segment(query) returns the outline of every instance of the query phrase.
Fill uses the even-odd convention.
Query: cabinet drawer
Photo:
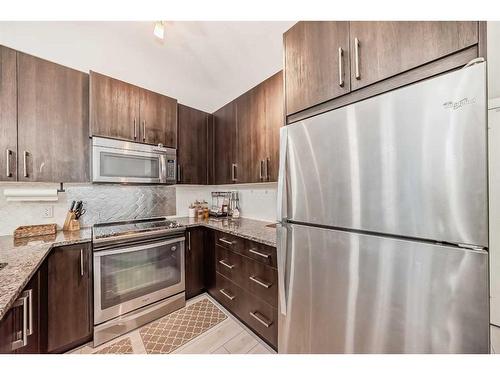
[[[242,252],[244,248],[245,244],[245,240],[242,238],[236,236],[221,232],[217,231],[216,234],[215,239],[216,245],[218,245],[237,252]]]
[[[227,309],[232,313],[238,316],[240,316],[244,310],[244,303],[245,299],[243,290],[239,287],[217,272],[216,275],[216,281],[214,293],[214,297]]]
[[[243,257],[216,244],[216,271],[230,280],[241,287],[245,287],[245,282],[243,264]]]
[[[275,268],[277,267],[277,263],[276,248],[259,243],[252,241],[247,240],[244,248],[242,254],[257,261],[272,267]]]
[[[273,306],[277,308],[278,289],[277,286],[277,271],[274,269],[254,260],[248,258],[244,258],[244,276],[243,276],[245,283],[244,285],[246,290]]]
[[[278,313],[276,309],[259,299],[252,296],[247,292],[245,295],[245,301],[240,317],[255,331],[263,338],[273,346],[277,348],[278,317]]]

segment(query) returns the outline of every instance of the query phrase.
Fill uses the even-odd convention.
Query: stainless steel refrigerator
[[[489,347],[487,166],[486,127],[486,62],[475,65],[319,115],[281,128],[280,169],[278,186],[279,326],[278,353],[488,353]]]

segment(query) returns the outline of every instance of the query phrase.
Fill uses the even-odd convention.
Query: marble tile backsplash
[[[67,212],[72,200],[82,200],[87,211],[81,218],[81,226],[89,226],[97,222],[103,222],[160,216],[170,216],[176,214],[176,200],[175,187],[169,186],[150,186],[79,184],[64,184],[66,192],[58,194],[58,201],[52,202],[7,202],[3,193],[3,189],[16,187],[29,188],[58,188],[56,184],[35,183],[31,184],[21,183],[0,183],[0,235],[11,235],[17,226],[50,223],[57,223],[59,227],[63,225]],[[53,217],[49,218],[42,217],[42,210],[49,205],[53,207]]]

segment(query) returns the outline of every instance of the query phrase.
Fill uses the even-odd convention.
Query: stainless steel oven
[[[98,345],[146,323],[165,315],[185,305],[185,263],[184,244],[185,240],[183,228],[177,228],[171,235],[160,234],[168,230],[139,233],[134,236],[130,234],[95,240],[93,257],[94,269],[94,345]]]
[[[172,148],[167,148],[160,145],[157,146],[119,140],[97,137],[92,137],[92,182],[101,182],[135,183],[170,184],[176,184],[176,150]]]

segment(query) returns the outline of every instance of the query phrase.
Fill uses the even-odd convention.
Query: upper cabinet
[[[149,91],[116,79],[91,71],[90,76],[90,123],[91,135],[108,137],[152,144],[162,144],[167,147],[176,147],[177,111],[177,101],[169,97]]]
[[[17,54],[15,50],[0,46],[0,153],[0,181],[17,181],[17,79],[16,64]]]
[[[178,156],[177,160],[178,168],[178,182],[185,184],[208,184],[208,128],[211,115],[205,112],[180,104],[178,104]]]
[[[353,90],[366,86],[438,59],[478,43],[478,22],[457,22],[453,21],[433,22],[424,21],[420,22],[350,22],[351,54],[351,70],[354,74],[354,78],[351,83]]]
[[[89,150],[88,113],[89,83],[87,74],[29,55],[17,52],[18,110],[18,181],[60,182],[84,182],[89,180]]]
[[[308,111],[308,116],[370,97],[462,66],[472,59],[481,55],[483,41],[481,37],[479,22],[471,21],[457,22],[453,21],[439,22],[420,21],[416,22],[306,22],[297,23],[284,34],[284,63],[286,114],[289,122],[297,121],[302,116],[297,113],[313,107],[313,111]]]
[[[213,133],[214,175],[214,184],[228,184],[238,182],[237,159],[236,105],[236,101],[233,101],[216,111],[213,115]]]
[[[301,21],[296,24],[284,34],[284,64],[287,95],[286,96],[286,104],[287,114],[294,113],[344,94],[350,92],[349,51],[349,22],[312,21],[308,22]]]

